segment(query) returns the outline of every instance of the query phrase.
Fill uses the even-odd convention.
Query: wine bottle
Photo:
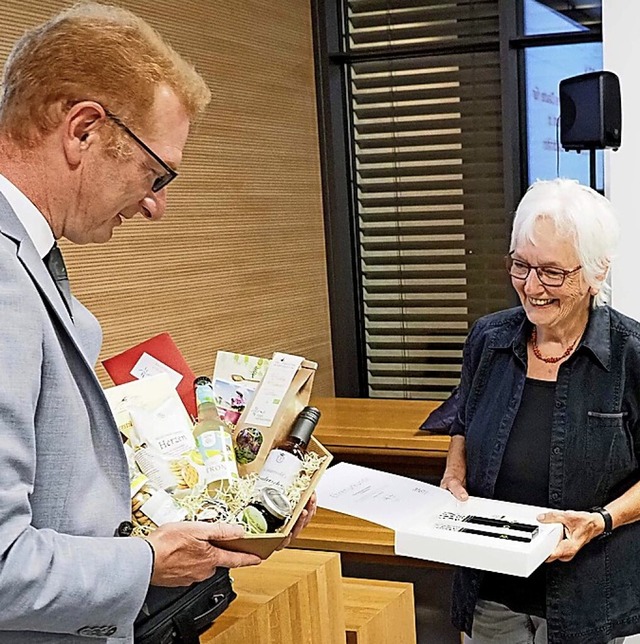
[[[238,478],[238,472],[230,430],[220,419],[215,402],[211,379],[205,376],[200,376],[194,382],[198,418],[193,433],[199,453],[202,457],[205,468],[205,479],[209,495],[214,496],[217,489],[228,485]]]
[[[265,487],[276,487],[286,492],[298,475],[302,467],[309,440],[320,418],[321,413],[316,407],[307,406],[300,413],[296,419],[290,432],[285,440],[275,445],[269,454],[258,476],[254,490],[256,494]]]

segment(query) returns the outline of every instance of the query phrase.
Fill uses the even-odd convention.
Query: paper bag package
[[[298,415],[309,402],[317,364],[299,357],[281,353],[275,353],[264,376],[259,384],[252,400],[242,413],[235,428],[234,437],[239,472],[242,477],[253,472],[259,472],[268,454],[275,444],[286,437]]]
[[[263,378],[270,363],[270,359],[224,351],[218,351],[216,355],[215,366],[212,380],[215,397],[215,402],[221,419],[230,426],[234,428],[246,406],[254,397],[256,389]]]

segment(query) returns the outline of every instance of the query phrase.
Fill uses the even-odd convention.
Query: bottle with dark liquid
[[[307,406],[299,414],[289,434],[285,440],[277,444],[270,452],[260,472],[254,489],[256,493],[266,487],[276,487],[286,492],[298,475],[302,468],[304,456],[311,436],[320,418],[320,411],[314,407]]]

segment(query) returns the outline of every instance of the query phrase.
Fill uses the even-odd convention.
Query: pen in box
[[[505,540],[529,543],[531,542],[533,536],[517,535],[494,532],[489,532],[472,528],[462,527],[457,531],[464,533],[491,537]]]
[[[479,525],[489,526],[530,533],[533,537],[538,531],[538,526],[534,524],[521,523],[504,519],[500,519],[471,515],[463,518],[462,521],[466,523],[471,523]]]
[[[453,532],[462,532],[482,536],[486,536],[501,539],[529,543],[533,540],[533,535],[526,533],[515,534],[512,532],[502,532],[497,530],[493,530],[489,527],[485,530],[478,529],[471,527],[467,524],[465,525],[458,521],[454,523],[450,522],[440,523],[436,523],[434,527],[437,529]]]

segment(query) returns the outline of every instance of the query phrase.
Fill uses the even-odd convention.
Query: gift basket
[[[311,435],[320,417],[320,410],[308,406],[317,364],[298,356],[277,352],[269,359],[218,351],[213,377],[198,376],[187,369],[185,359],[176,360],[176,347],[166,352],[167,337],[161,345],[155,338],[105,362],[105,366],[117,385],[104,391],[118,425],[124,437],[131,485],[133,535],[145,536],[162,524],[175,521],[194,520],[242,524],[246,536],[224,546],[266,557],[285,540],[331,459],[330,453]],[[190,388],[184,386],[184,378],[192,380]]]

